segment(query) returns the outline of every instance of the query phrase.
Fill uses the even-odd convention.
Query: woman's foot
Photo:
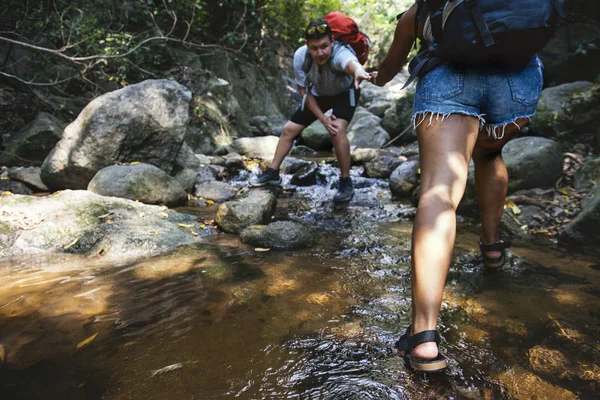
[[[483,257],[484,267],[493,269],[502,267],[504,265],[506,257],[506,248],[510,247],[510,243],[502,240],[497,241],[492,243],[486,244],[480,239],[479,246],[481,252]]]
[[[411,328],[410,326],[396,343],[395,346],[407,365],[413,370],[421,372],[439,372],[447,368],[447,363],[444,356],[439,352],[438,345],[440,338],[436,330],[429,330],[410,335]]]

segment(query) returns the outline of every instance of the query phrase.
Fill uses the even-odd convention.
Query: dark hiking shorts
[[[323,112],[332,109],[334,115],[338,118],[346,120],[349,123],[354,115],[360,94],[360,88],[358,91],[353,87],[336,96],[314,96],[318,105]],[[317,118],[308,108],[303,100],[302,104],[293,115],[290,120],[295,123],[305,126],[307,126],[314,122]]]

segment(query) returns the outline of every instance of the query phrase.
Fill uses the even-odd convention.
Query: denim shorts
[[[529,118],[535,114],[543,83],[543,64],[535,55],[524,68],[517,69],[499,66],[470,68],[447,64],[438,67],[419,79],[416,89],[413,111],[413,123],[417,126],[427,120],[431,122],[433,118],[444,118],[452,114],[462,114],[476,117],[480,120],[481,128],[486,128],[489,134],[498,140],[503,137],[505,127],[520,118]]]

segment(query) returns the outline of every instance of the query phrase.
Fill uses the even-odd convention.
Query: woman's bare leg
[[[508,187],[508,175],[502,155],[502,149],[504,145],[518,134],[519,130],[530,121],[524,118],[516,121],[519,126],[507,125],[502,139],[496,139],[484,130],[480,132],[473,154],[473,159],[475,167],[475,176],[476,194],[478,199],[482,226],[481,241],[485,244],[493,243],[499,240],[498,229],[504,206]],[[488,257],[497,258],[502,254],[498,251],[485,252]]]
[[[413,333],[436,329],[447,274],[451,263],[456,233],[456,209],[464,193],[468,171],[468,165],[476,142],[479,129],[479,122],[477,118],[454,114],[446,118],[437,120],[427,115],[417,130],[420,153],[421,179],[421,193],[413,228],[412,243],[412,305]],[[427,342],[416,347],[412,352],[417,358],[434,359],[439,353],[435,342]]]

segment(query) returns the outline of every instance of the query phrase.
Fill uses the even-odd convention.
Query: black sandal
[[[489,244],[483,244],[480,239],[479,243],[479,247],[483,258],[484,266],[490,269],[497,269],[501,267],[505,264],[506,258],[506,249],[510,247],[510,242],[500,241]],[[489,252],[492,251],[501,251],[501,256],[494,258],[486,256],[485,252]]]
[[[420,359],[412,356],[413,349],[420,344],[427,342],[435,342],[439,347],[440,337],[436,330],[429,330],[418,333],[410,337],[411,326],[409,326],[406,331],[395,344],[395,348],[400,351],[404,351],[404,360],[407,366],[415,371],[431,373],[440,372],[447,368],[447,362],[445,358],[438,349],[438,354],[436,358],[428,360]]]

